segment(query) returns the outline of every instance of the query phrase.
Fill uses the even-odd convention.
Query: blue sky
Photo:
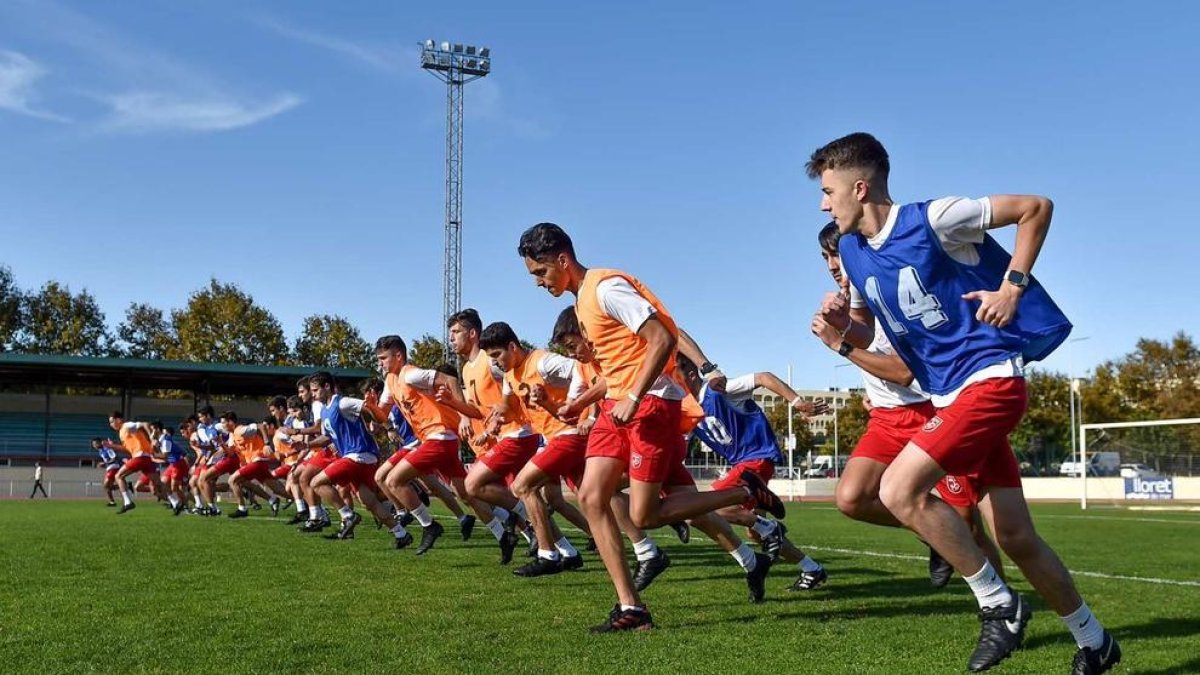
[[[1077,326],[1073,360],[1080,371],[1131,350],[1137,338],[1200,332],[1193,286],[1200,243],[1189,233],[1197,173],[1196,6],[1186,3],[1013,3],[1003,11],[978,3],[677,3],[510,3],[142,2],[102,3],[0,0],[0,259],[28,289],[53,278],[95,294],[114,327],[131,301],[176,308],[211,276],[238,284],[279,317],[291,340],[308,313],[339,313],[354,322],[368,340],[387,332],[440,334],[445,87],[417,67],[418,42],[427,37],[492,47],[494,75],[467,86],[463,302],[540,344],[564,302],[534,288],[514,250],[521,230],[544,219],[559,222],[573,235],[584,264],[625,268],[643,278],[729,374],[794,366],[798,386],[852,385],[856,377],[807,332],[809,317],[829,283],[815,248],[819,194],[802,167],[814,147],[850,131],[870,130],[890,148],[897,200],[1012,192],[1047,194],[1057,202],[1053,229],[1035,271]],[[1046,364],[1067,371],[1064,348]]]

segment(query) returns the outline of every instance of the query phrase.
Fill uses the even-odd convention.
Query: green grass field
[[[245,521],[179,516],[143,500],[139,509],[119,517],[99,502],[0,501],[0,566],[5,590],[0,595],[0,659],[4,672],[437,672],[962,673],[978,632],[974,601],[960,579],[938,592],[927,585],[924,548],[906,533],[851,522],[826,504],[790,505],[788,522],[793,538],[829,569],[830,584],[812,593],[785,593],[795,568],[782,562],[772,571],[766,602],[749,605],[740,568],[701,535],[681,546],[668,529],[654,533],[675,563],[644,595],[659,628],[647,633],[592,636],[585,629],[604,618],[614,599],[599,560],[589,553],[584,571],[524,580],[498,564],[494,540],[482,526],[467,544],[449,534],[423,558],[390,549],[390,537],[366,524],[352,542],[334,542],[299,533],[259,511]],[[1121,641],[1126,657],[1115,673],[1200,673],[1200,517],[1194,514],[1037,506],[1034,513],[1043,536],[1055,546],[1073,571],[1089,604]],[[1058,619],[1034,598],[1035,612],[1023,649],[994,671],[1002,673],[1066,673],[1075,647]],[[1029,594],[1029,585],[1017,577],[1016,588]]]

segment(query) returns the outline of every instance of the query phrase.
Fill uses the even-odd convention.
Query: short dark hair
[[[292,409],[303,410],[305,407],[303,401],[299,396],[294,395],[287,398],[287,408]]]
[[[327,371],[319,371],[309,376],[309,381],[310,385],[314,384],[318,387],[330,386],[331,388],[335,386],[336,381],[333,375]]]
[[[886,180],[890,170],[890,162],[886,148],[873,136],[864,132],[856,132],[830,142],[815,151],[806,165],[806,171],[809,179],[819,179],[824,170],[846,168],[860,168],[869,170]]]
[[[278,423],[273,416],[265,416],[260,423],[264,425],[272,426],[274,427],[278,427]]]
[[[469,329],[473,329],[477,332],[482,332],[483,326],[479,313],[474,308],[466,308],[451,315],[447,322],[447,328],[454,326],[456,324],[462,323]]]
[[[311,376],[303,376],[297,380],[296,386],[299,390],[299,388],[307,388],[310,382]]]
[[[91,439],[91,443],[96,444],[102,444],[104,440],[100,437],[95,437]]]
[[[268,403],[268,405],[277,408],[282,409],[286,404],[286,397],[281,395],[277,395],[272,398]]]
[[[228,410],[221,413],[220,420],[224,421],[227,420],[236,423],[238,422],[238,415],[233,410]]]
[[[506,349],[511,342],[520,345],[520,340],[511,327],[505,322],[495,322],[488,325],[481,334],[479,344],[480,348],[485,350],[490,349]]]
[[[160,429],[160,430],[164,429],[164,423],[160,420],[154,420],[149,423],[152,428]]]
[[[125,419],[125,416],[123,412],[119,410],[113,410],[109,415],[110,418],[117,419]]]
[[[205,405],[207,406],[202,407],[198,410],[198,414],[205,414],[209,416],[215,416],[215,412],[214,408],[210,405]]]
[[[168,437],[169,436],[174,436],[175,434],[175,429],[174,429],[170,427],[161,427]]]
[[[554,325],[550,342],[552,344],[562,344],[565,339],[572,336],[582,336],[577,316],[573,307],[567,307],[559,314]]]
[[[364,382],[364,391],[373,391],[381,395],[385,387],[384,382],[378,378],[370,378]]]
[[[697,366],[687,357],[681,352],[677,352],[675,356],[675,362],[676,366],[682,373],[685,378],[689,378],[693,376],[698,376],[699,372]]]
[[[184,418],[183,422],[194,424],[198,422],[198,418],[196,414],[192,414]]]
[[[405,343],[401,337],[397,335],[386,335],[377,339],[375,346],[376,352],[388,350],[395,350],[400,352],[403,357],[407,360],[407,348]]]
[[[817,236],[819,244],[824,251],[831,254],[838,254],[838,244],[841,234],[835,222],[831,222],[822,227]]]
[[[568,253],[572,260],[576,259],[572,240],[558,224],[543,222],[529,228],[521,235],[518,247],[518,255],[524,258],[528,258],[539,261],[546,261],[562,253]]]

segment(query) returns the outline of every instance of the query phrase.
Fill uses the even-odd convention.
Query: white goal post
[[[1097,423],[1080,425],[1079,469],[1081,478],[1081,494],[1080,501],[1081,509],[1087,509],[1088,494],[1087,481],[1088,475],[1087,466],[1087,435],[1089,430],[1096,430],[1177,425],[1200,424],[1200,418],[1186,418],[1182,419],[1160,420],[1152,420],[1129,422]]]

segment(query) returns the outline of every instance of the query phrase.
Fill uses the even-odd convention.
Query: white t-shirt
[[[893,408],[925,402],[930,399],[921,389],[919,384],[914,380],[911,386],[907,387],[885,380],[865,371],[860,369],[867,398],[872,407],[887,408]],[[883,330],[876,329],[871,345],[865,350],[870,353],[888,356],[896,354],[894,349]]]
[[[35,481],[41,481],[43,476],[43,468],[40,466],[35,466]]]
[[[636,334],[647,319],[655,313],[655,308],[628,281],[620,277],[611,277],[603,280],[597,284],[597,294],[598,304],[608,316],[618,321],[632,332]],[[682,388],[670,377],[664,373],[659,375],[646,394],[669,400],[682,400],[685,394]]]
[[[751,398],[752,394],[756,387],[754,373],[747,374],[727,379],[724,395],[729,401],[742,401]],[[698,398],[703,399],[703,390]]]
[[[979,263],[979,255],[975,246],[983,242],[988,228],[992,222],[992,206],[989,198],[946,197],[930,201],[927,211],[929,221],[944,251],[954,260],[965,265],[973,266]],[[1023,376],[1023,364],[1021,358],[1015,357],[983,368],[969,376],[957,389],[942,395],[932,395],[930,399],[936,407],[941,408],[951,405],[961,391],[972,384],[986,379]],[[877,250],[886,242],[895,225],[901,206],[893,203],[884,225],[876,235],[867,239],[868,245]],[[856,288],[852,285],[850,291],[850,307],[861,308],[867,305]]]

